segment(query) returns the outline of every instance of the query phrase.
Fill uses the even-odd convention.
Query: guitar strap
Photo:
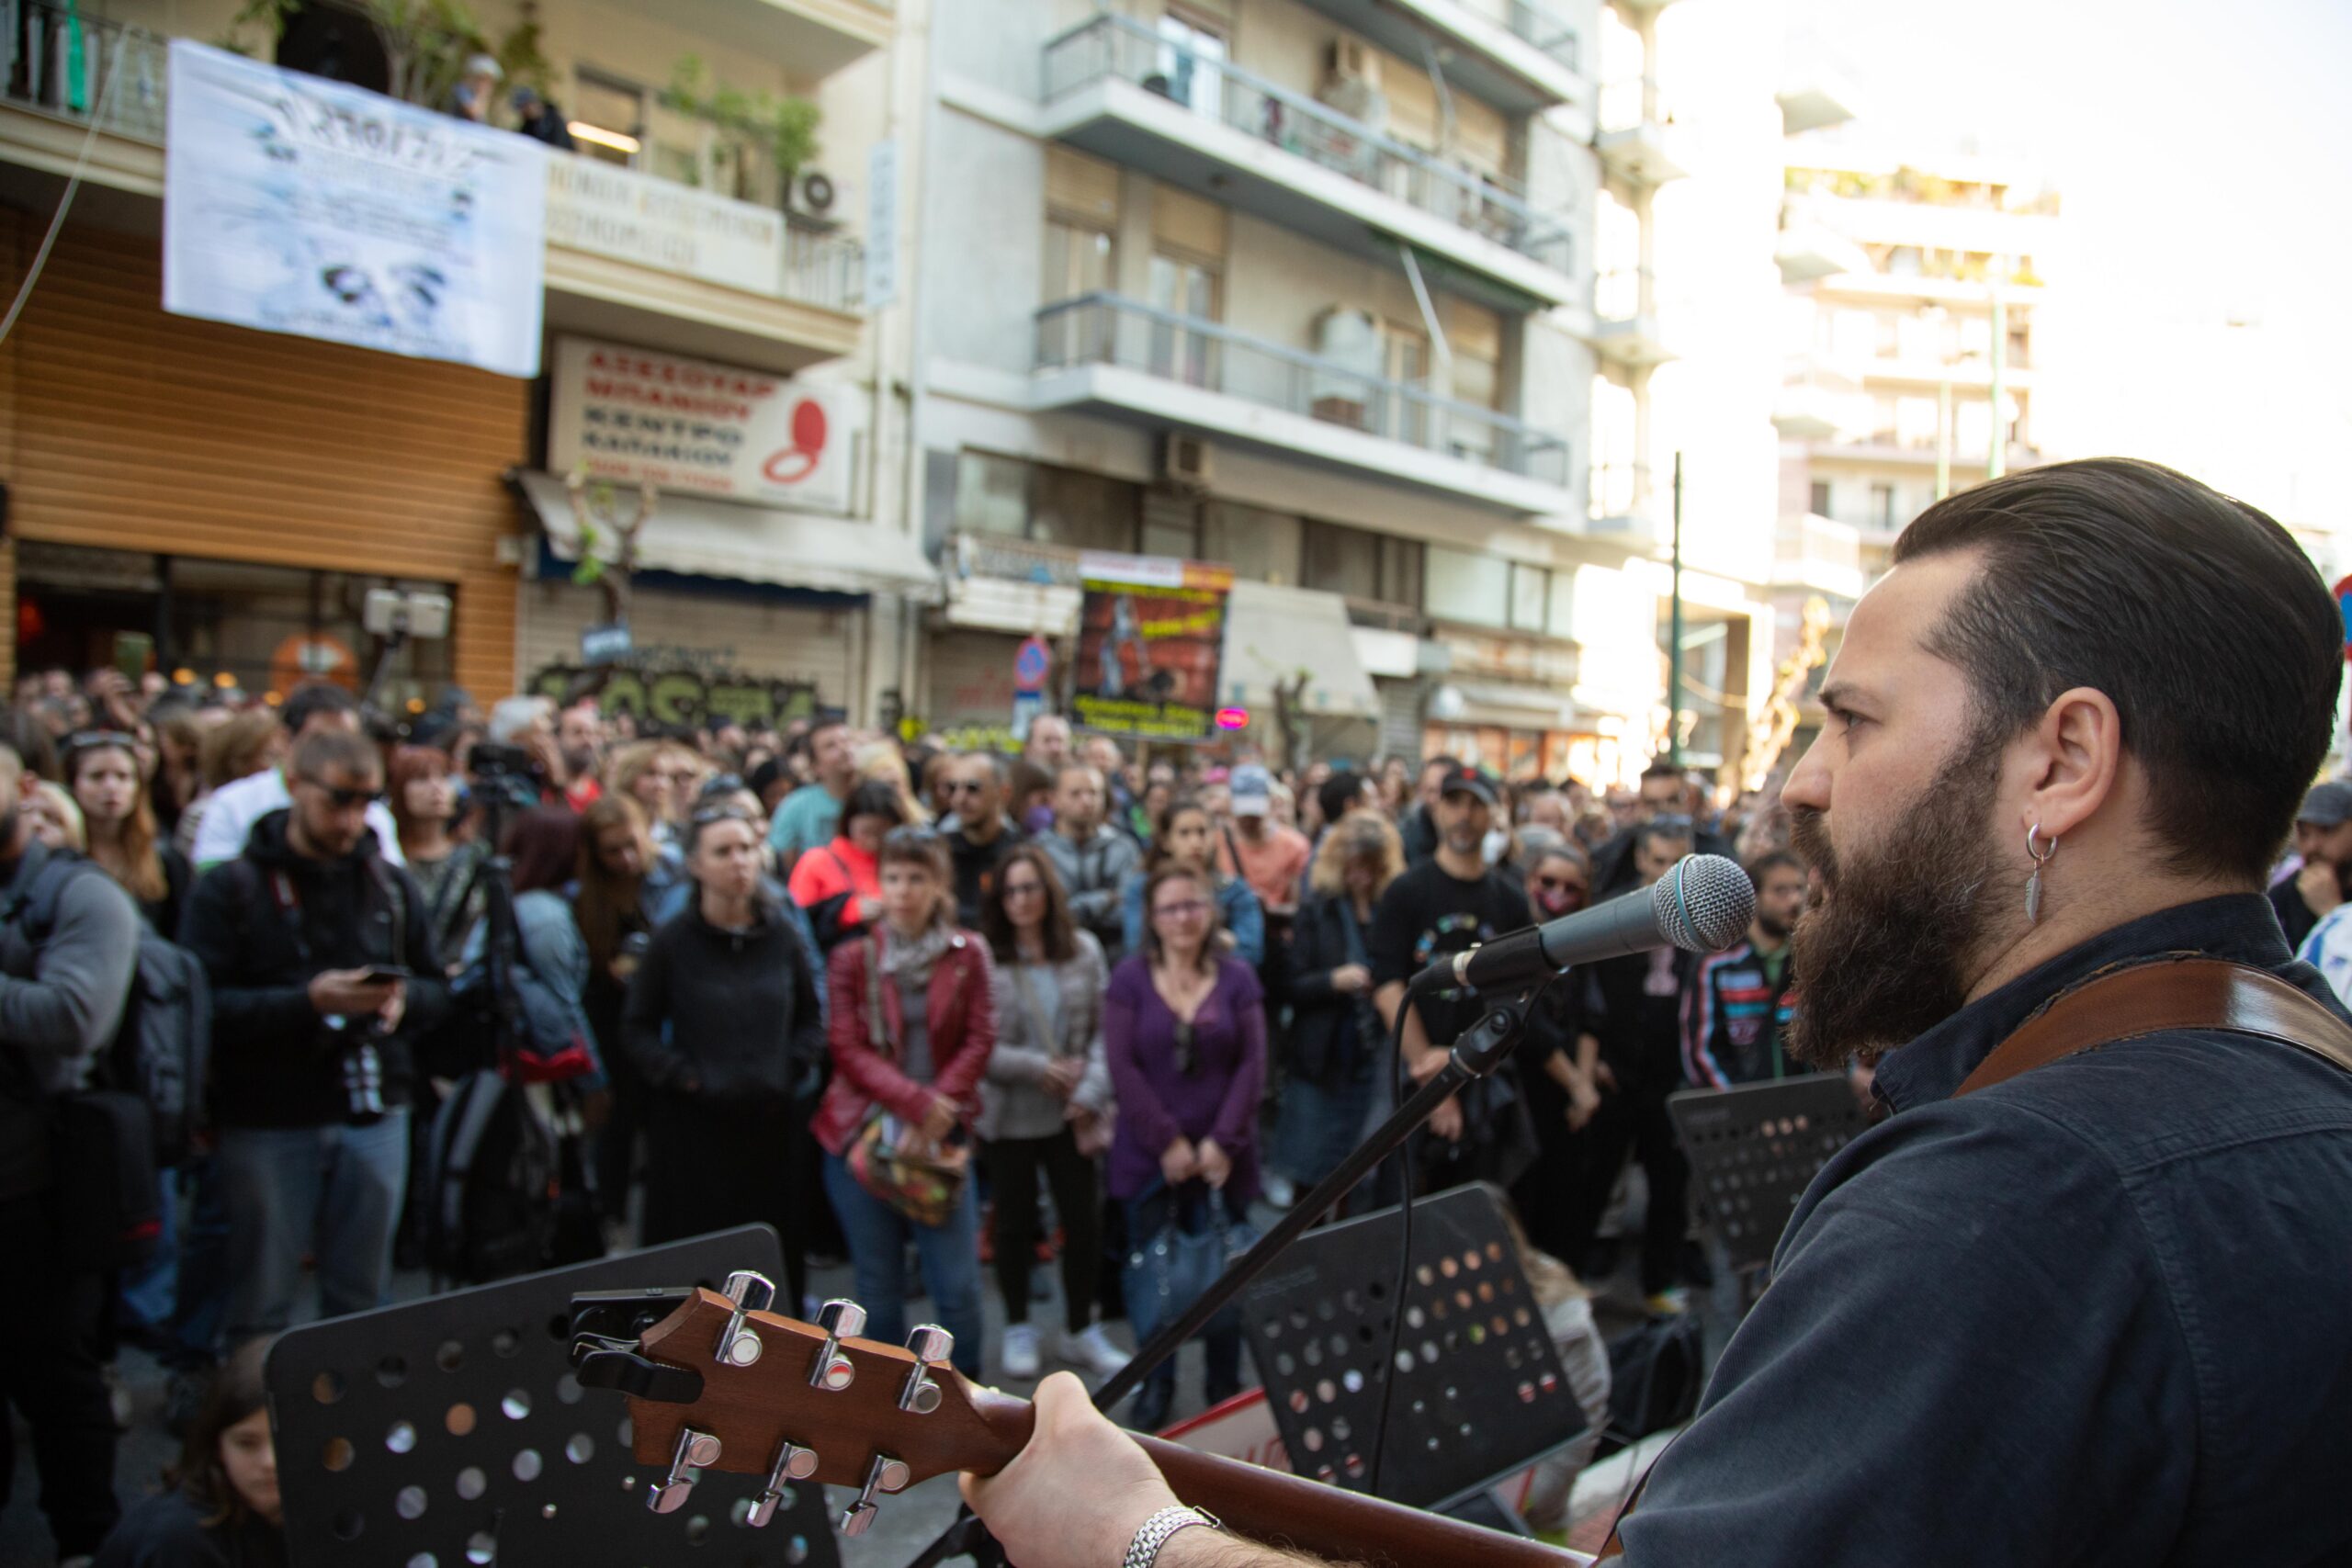
[[[2182,953],[2105,973],[2061,995],[2030,1018],[1983,1060],[1956,1090],[1954,1099],[1998,1084],[2069,1055],[2161,1032],[2221,1031],[2267,1039],[2309,1052],[2352,1073],[2352,1027],[2324,1004],[2265,969]],[[1649,1478],[1646,1472],[1618,1515],[1596,1561],[1622,1556],[1621,1526],[1639,1503]]]

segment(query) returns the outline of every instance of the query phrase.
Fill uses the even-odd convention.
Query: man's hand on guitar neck
[[[1047,1378],[1036,1390],[1035,1429],[1028,1443],[995,1477],[962,1476],[961,1492],[1018,1568],[1119,1568],[1138,1529],[1155,1513],[1180,1502],[1143,1450],[1094,1408],[1084,1386],[1075,1375],[1063,1371]],[[1317,1562],[1201,1529],[1187,1529],[1169,1538],[1156,1568],[1299,1568]]]

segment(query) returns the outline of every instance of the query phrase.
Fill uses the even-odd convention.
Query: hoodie
[[[622,1031],[624,1047],[647,1081],[666,1092],[734,1100],[784,1100],[814,1077],[828,1052],[814,953],[781,908],[763,896],[754,900],[754,925],[740,932],[718,927],[706,919],[698,897],[654,932],[628,992]]]

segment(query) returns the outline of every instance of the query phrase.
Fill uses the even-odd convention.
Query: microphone
[[[1729,947],[1746,934],[1753,919],[1755,895],[1752,882],[1737,863],[1721,855],[1693,854],[1678,861],[1645,897],[1630,893],[1438,961],[1415,976],[1409,988],[1416,992],[1438,986],[1498,989],[1542,978],[1568,967],[1668,946],[1691,952],[1714,952]]]

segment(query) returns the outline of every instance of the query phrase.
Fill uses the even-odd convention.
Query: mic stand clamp
[[[1444,1066],[1428,1078],[1328,1177],[1302,1196],[1176,1320],[1165,1325],[1091,1396],[1098,1409],[1107,1410],[1142,1383],[1148,1373],[1173,1354],[1384,1160],[1405,1145],[1442,1105],[1466,1085],[1489,1076],[1521,1041],[1534,987],[1488,1000],[1482,1015],[1450,1048]],[[956,1520],[908,1564],[908,1568],[933,1568],[953,1557],[969,1554],[984,1568],[1003,1562],[1001,1551],[967,1507],[962,1507]],[[1398,1005],[1412,1005],[1410,994]]]

